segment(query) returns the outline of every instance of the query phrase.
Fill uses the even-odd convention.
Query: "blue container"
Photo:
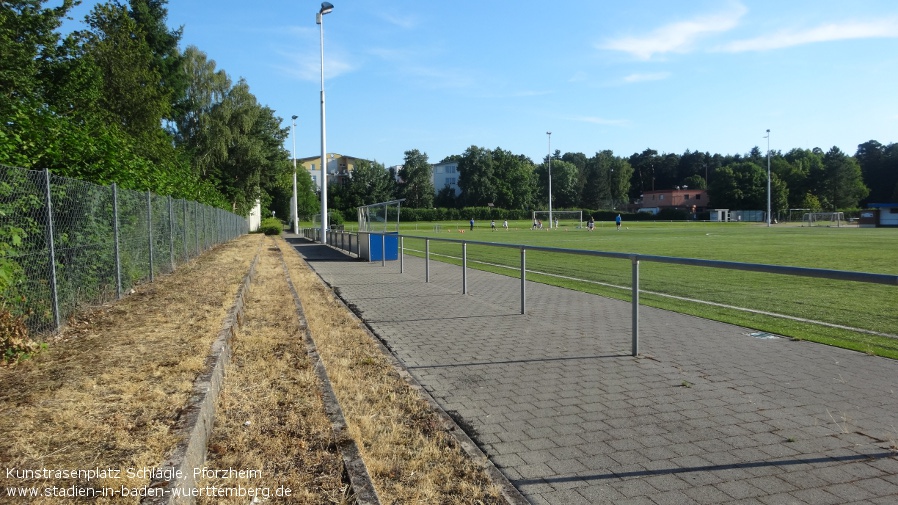
[[[391,233],[371,233],[369,236],[369,244],[370,256],[369,261],[398,260],[398,233],[395,232]],[[385,251],[387,257],[383,257]]]

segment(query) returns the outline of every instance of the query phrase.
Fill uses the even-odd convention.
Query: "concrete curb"
[[[352,494],[356,503],[364,505],[379,505],[380,501],[355,441],[347,433],[347,425],[341,408],[333,390],[324,364],[317,352],[317,348],[306,321],[301,301],[290,276],[289,270],[282,257],[282,264],[287,282],[294,299],[296,310],[308,355],[314,364],[315,371],[320,381],[322,393],[322,400],[333,430],[335,443],[339,449],[344,463],[344,470],[352,488]]]
[[[226,368],[230,362],[231,352],[230,342],[243,320],[245,298],[254,275],[259,256],[258,250],[238,290],[234,302],[223,321],[223,326],[212,345],[210,354],[206,358],[205,371],[195,379],[190,398],[172,430],[180,434],[180,441],[157,468],[162,473],[170,473],[174,478],[157,477],[151,480],[149,487],[154,489],[162,488],[161,496],[146,497],[140,502],[145,505],[178,504],[195,504],[195,497],[190,496],[190,491],[196,487],[193,469],[201,467],[205,459],[208,440],[212,432],[216,407]],[[180,496],[175,496],[174,489],[178,488]]]

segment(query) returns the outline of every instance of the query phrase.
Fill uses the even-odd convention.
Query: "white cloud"
[[[697,17],[691,20],[672,23],[661,27],[644,36],[634,36],[617,38],[598,45],[598,48],[625,52],[643,60],[650,60],[655,54],[676,53],[684,53],[692,50],[697,40],[708,35],[727,31],[735,27],[747,10],[744,6],[738,3],[734,3],[726,12]]]
[[[419,23],[417,17],[410,15],[402,16],[383,13],[378,14],[382,19],[391,24],[407,30],[415,28]]]
[[[892,18],[875,21],[857,22],[831,23],[808,29],[789,31],[784,30],[773,34],[760,36],[755,38],[732,42],[719,48],[720,51],[729,52],[762,51],[813,43],[842,40],[872,38],[898,38],[898,19]]]
[[[663,80],[668,78],[671,74],[668,72],[660,72],[656,73],[637,73],[628,75],[623,78],[623,82],[628,83],[634,83],[650,81]]]
[[[625,125],[631,122],[627,120],[614,120],[591,116],[576,116],[567,118],[574,121],[603,125]]]

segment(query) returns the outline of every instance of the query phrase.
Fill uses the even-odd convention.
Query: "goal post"
[[[583,229],[583,214],[582,210],[572,211],[562,211],[552,210],[551,217],[557,221],[558,227],[568,227],[576,229]],[[532,218],[534,222],[538,220],[542,222],[543,228],[555,228],[554,224],[550,222],[550,213],[547,209],[543,211],[533,211]]]
[[[405,199],[395,200],[357,207],[358,225],[359,232],[380,232],[385,233],[392,228],[397,232],[399,231],[399,219],[401,204]]]
[[[844,221],[844,212],[807,212],[803,214],[802,221],[802,226],[817,226],[840,227]]]

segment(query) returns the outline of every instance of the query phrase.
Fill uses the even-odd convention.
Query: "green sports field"
[[[640,263],[640,301],[644,304],[732,323],[775,334],[814,341],[898,359],[898,286],[811,278],[649,262]],[[502,221],[497,221],[497,232],[490,229],[489,221],[479,221],[472,232],[467,222],[401,223],[400,230],[403,235],[459,240],[593,250],[854,271],[898,275],[898,230],[880,228],[771,226],[754,223],[683,223],[625,222],[619,232],[612,222],[597,222],[593,232],[571,225],[555,230],[531,230],[529,221],[510,222],[508,232],[502,229]],[[630,300],[631,264],[625,260],[533,251],[527,254],[528,280],[553,284],[625,300]],[[521,254],[517,250],[468,244],[468,266],[517,277]],[[461,250],[459,244],[431,241],[432,259],[458,263]],[[406,254],[424,250],[424,240],[405,238]]]

